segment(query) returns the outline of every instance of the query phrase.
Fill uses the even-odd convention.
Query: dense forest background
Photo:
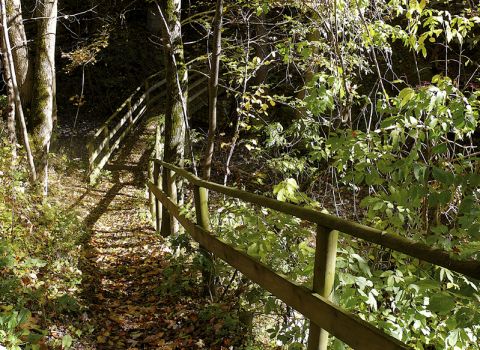
[[[104,325],[89,321],[89,272],[82,268],[90,230],[67,197],[73,186],[69,179],[85,177],[88,159],[85,143],[121,103],[151,75],[160,72],[167,80],[164,105],[150,113],[145,125],[164,125],[163,150],[156,156],[190,169],[206,179],[327,212],[448,251],[456,259],[479,261],[480,242],[479,110],[480,106],[480,18],[478,1],[422,0],[224,1],[152,1],[2,0],[2,70],[0,140],[0,349],[91,348],[129,348],[126,344],[108,343]],[[479,282],[357,239],[340,236],[333,301],[416,349],[478,349],[480,341]],[[149,348],[176,349],[188,348],[303,349],[307,344],[308,322],[299,314],[221,262],[214,259],[215,285],[207,296],[197,290],[206,261],[180,229],[168,238],[155,237],[167,243],[173,264],[164,270],[157,296],[200,301],[194,306],[200,310],[194,322],[199,331],[188,331],[182,341],[158,336]],[[212,232],[300,284],[311,285],[315,229],[300,220],[235,201],[213,196]],[[190,114],[187,97],[199,90],[187,86],[198,77],[206,77],[201,105]],[[166,182],[162,185],[188,210],[193,211],[189,192]],[[329,339],[332,349],[347,348],[338,339]],[[149,135],[147,149],[159,147]]]

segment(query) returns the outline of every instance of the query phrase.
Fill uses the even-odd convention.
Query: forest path
[[[138,129],[129,136],[125,143],[106,168],[109,172],[99,178],[99,183],[93,188],[85,185],[83,181],[76,177],[74,186],[66,199],[71,203],[70,208],[80,213],[88,233],[85,239],[81,268],[83,277],[82,286],[84,305],[83,320],[91,330],[91,334],[84,333],[75,343],[73,349],[160,349],[201,348],[204,342],[200,339],[192,337],[195,327],[187,321],[195,320],[195,307],[200,301],[191,302],[193,309],[181,298],[173,299],[163,293],[164,270],[169,268],[171,257],[167,244],[153,229],[148,216],[148,202],[145,196],[146,179],[151,140],[155,132],[154,128],[141,124]]]

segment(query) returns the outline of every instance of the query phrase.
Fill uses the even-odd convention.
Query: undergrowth
[[[28,180],[28,175],[22,164],[22,149],[17,158],[13,159],[11,148],[3,138],[0,142],[0,344],[8,349],[22,349],[69,348],[74,337],[78,336],[81,331],[72,326],[67,327],[57,326],[57,321],[77,317],[81,310],[78,294],[82,276],[78,267],[80,252],[80,242],[84,233],[82,226],[74,212],[63,207],[52,198],[45,199],[34,190]]]

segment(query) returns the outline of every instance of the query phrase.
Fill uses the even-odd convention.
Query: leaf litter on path
[[[110,164],[108,176],[102,176],[99,183],[94,189],[78,184],[71,200],[83,214],[85,223],[91,234],[84,247],[82,268],[83,276],[83,293],[86,312],[85,322],[91,323],[93,333],[82,335],[74,341],[72,348],[80,350],[89,349],[232,349],[230,338],[222,335],[224,323],[213,316],[199,317],[202,309],[209,302],[198,293],[201,288],[190,288],[191,295],[180,295],[175,299],[158,292],[165,281],[164,270],[169,267],[171,255],[162,238],[156,234],[146,214],[147,202],[145,198],[146,166],[149,156],[148,140],[154,130],[144,127],[129,139]]]

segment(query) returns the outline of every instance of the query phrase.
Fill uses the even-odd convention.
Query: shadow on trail
[[[165,261],[161,240],[153,230],[147,214],[147,201],[144,195],[147,165],[150,155],[150,148],[148,144],[149,131],[144,125],[130,136],[125,144],[106,170],[110,171],[110,176],[100,178],[98,187],[90,191],[98,200],[84,219],[84,224],[90,234],[85,243],[82,266],[83,278],[83,292],[89,321],[94,327],[94,333],[88,338],[89,348],[96,349],[125,349],[130,348],[153,349],[158,348],[165,325],[165,312],[161,310],[158,287],[161,283]]]
[[[102,177],[97,187],[88,189],[80,198],[81,205],[86,206],[85,202],[90,201],[88,214],[84,215],[84,224],[90,233],[85,241],[81,268],[83,275],[82,285],[85,321],[93,332],[81,336],[80,343],[74,350],[121,349],[157,349],[170,350],[231,349],[236,343],[240,344],[247,335],[248,328],[237,321],[240,308],[235,299],[228,303],[222,301],[213,303],[201,294],[199,269],[188,259],[174,257],[161,237],[155,234],[148,215],[148,202],[144,193],[150,148],[148,147],[149,131],[145,126],[132,135],[108,167],[111,175]]]

